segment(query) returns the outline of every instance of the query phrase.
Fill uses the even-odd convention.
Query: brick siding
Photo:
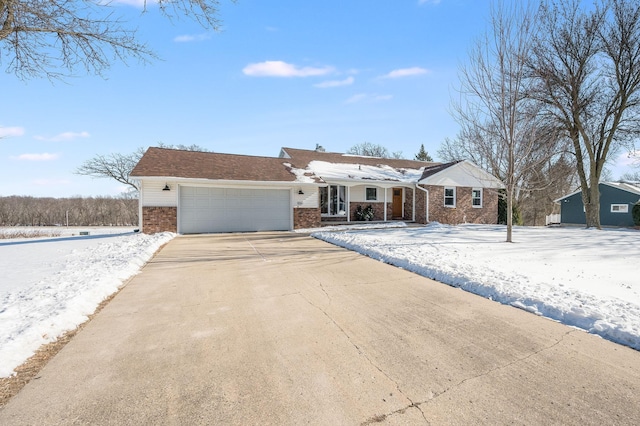
[[[413,191],[415,190],[408,188],[404,188],[405,197],[404,208],[404,214],[403,219],[409,221],[413,220]]]
[[[483,191],[482,208],[474,208],[472,205],[472,188],[468,187],[456,187],[456,207],[444,207],[444,187],[440,186],[427,186],[425,187],[429,192],[429,221],[434,221],[446,224],[474,223],[483,224],[496,224],[498,213],[498,192],[484,187]],[[420,223],[425,223],[424,215],[421,216],[419,221],[417,215],[416,220]],[[421,203],[424,203],[424,192],[422,192]],[[419,204],[417,199],[417,205],[425,205]]]
[[[142,232],[148,234],[152,234],[160,232],[177,232],[177,207],[142,207],[142,214],[143,219],[142,224]]]
[[[416,190],[416,200],[415,204],[416,208],[415,221],[416,223],[425,224],[427,223],[426,206],[426,195],[427,195],[424,191],[420,190]]]
[[[294,220],[294,229],[316,228],[321,226],[321,212],[319,207],[317,208],[293,208]]]

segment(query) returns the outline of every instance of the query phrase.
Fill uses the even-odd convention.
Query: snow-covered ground
[[[471,225],[449,226],[434,224],[425,227],[409,228],[400,222],[380,230],[380,224],[360,224],[358,229],[337,232],[345,227],[325,228],[311,235],[437,280],[589,331],[640,350],[640,231],[607,229],[602,231],[573,228],[515,228],[513,244],[504,243],[506,229],[501,226]],[[173,238],[176,234],[163,233],[150,236],[133,232],[133,228],[57,228],[62,231],[59,237],[47,238],[0,240],[0,377],[7,377],[41,345],[84,322],[101,301],[116,291],[128,278],[137,273],[159,247]],[[89,231],[89,236],[79,236],[79,231]]]
[[[344,232],[315,232],[312,236],[358,252],[476,294],[507,304],[583,329],[624,345],[640,350],[640,231],[628,229],[606,229],[602,231],[578,228],[515,227],[513,244],[505,243],[506,227],[496,225],[470,225],[448,226],[435,223],[425,227],[370,230],[352,230]]]
[[[159,247],[175,236],[170,233],[151,235],[134,233],[132,228],[59,228],[51,228],[61,236],[50,238],[0,239],[0,337],[0,377],[7,377],[43,344],[55,340],[58,336],[82,323],[93,313],[100,302],[119,289],[126,280],[137,273]],[[0,232],[7,232],[7,228],[0,228]],[[78,235],[85,230],[89,235]]]

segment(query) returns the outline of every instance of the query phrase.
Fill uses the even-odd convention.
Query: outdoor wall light
[[[304,193],[302,189],[301,188],[298,192],[299,195],[304,195]]]
[[[163,191],[170,191],[170,188],[168,184],[165,184],[164,189],[163,187]]]

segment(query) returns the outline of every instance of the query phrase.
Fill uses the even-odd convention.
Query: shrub
[[[374,210],[372,206],[373,205],[370,205],[363,209],[362,206],[358,205],[355,210],[355,211],[354,215],[357,221],[369,221],[373,220],[374,214]]]
[[[640,226],[640,202],[636,204],[635,204],[632,210],[632,215],[634,223],[636,226]]]

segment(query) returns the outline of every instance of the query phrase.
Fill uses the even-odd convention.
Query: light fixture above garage
[[[302,189],[299,189],[298,194],[300,195],[304,195],[304,193]]]
[[[163,191],[170,191],[170,188],[168,184],[165,184],[164,189],[163,187]]]

